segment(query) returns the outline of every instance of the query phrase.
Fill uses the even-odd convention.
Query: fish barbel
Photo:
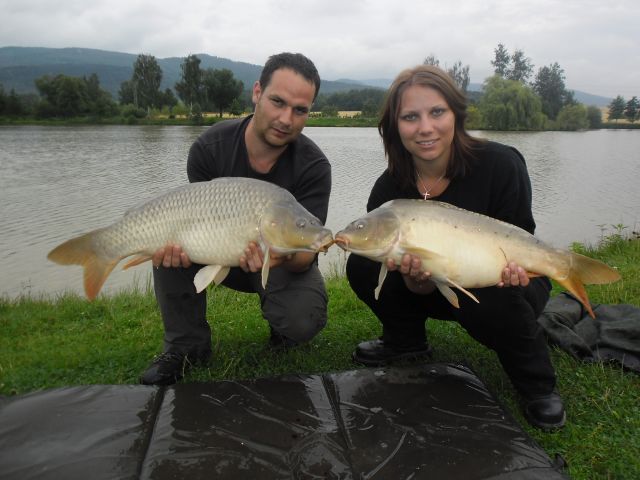
[[[387,272],[386,259],[393,259],[398,265],[405,252],[421,258],[423,270],[431,273],[431,280],[452,305],[459,307],[458,299],[451,287],[459,289],[477,302],[476,297],[465,289],[494,286],[500,282],[502,272],[509,262],[514,262],[526,270],[530,277],[543,275],[554,279],[580,300],[590,315],[594,317],[584,285],[610,283],[621,279],[618,272],[600,261],[566,250],[553,248],[519,227],[445,203],[433,200],[396,199],[388,202],[351,223],[335,235],[334,240],[342,249],[382,263],[378,285],[374,293],[377,299]]]
[[[84,290],[90,301],[96,297],[110,273],[123,258],[133,255],[138,255],[124,265],[123,269],[145,262],[159,249],[169,244],[180,245],[192,262],[206,266],[197,272],[194,283],[199,293],[211,282],[220,283],[226,276],[230,268],[239,265],[239,260],[249,242],[256,242],[265,254],[262,272],[262,283],[264,288],[268,279],[270,250],[279,254],[325,251],[332,243],[332,232],[322,226],[321,222],[298,203],[290,192],[271,183],[243,177],[224,177],[205,182],[193,183],[176,188],[127,211],[121,219],[108,227],[95,230],[62,243],[48,254],[48,259],[62,265],[76,264],[84,266]]]

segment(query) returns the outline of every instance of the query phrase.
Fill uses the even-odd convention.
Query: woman
[[[559,428],[566,422],[563,402],[556,389],[556,379],[544,335],[536,320],[549,298],[550,281],[543,277],[529,279],[521,267],[511,263],[504,270],[501,283],[492,288],[471,289],[480,303],[459,295],[460,309],[453,308],[429,280],[429,272],[422,271],[420,258],[406,254],[398,266],[391,260],[386,261],[389,272],[378,300],[373,299],[380,264],[352,254],[347,262],[347,276],[353,290],[373,311],[382,324],[382,336],[378,339],[360,343],[353,354],[355,361],[372,366],[385,365],[396,360],[429,356],[431,352],[426,340],[425,323],[427,317],[457,321],[473,338],[496,352],[505,371],[521,397],[525,416],[532,425],[545,429]],[[533,233],[535,228],[531,205],[531,186],[524,159],[515,148],[471,137],[465,130],[466,99],[449,76],[438,67],[423,65],[401,72],[390,88],[378,127],[388,160],[388,167],[375,183],[368,200],[367,211],[373,210],[389,200],[399,198],[436,199],[510,223]]]

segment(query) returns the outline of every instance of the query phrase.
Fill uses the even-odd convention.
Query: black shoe
[[[555,391],[545,396],[525,397],[522,400],[524,415],[529,424],[545,431],[550,431],[564,427],[566,420],[566,414],[562,399],[558,393]]]
[[[182,379],[184,375],[194,364],[198,363],[202,364],[208,361],[210,354],[199,357],[192,360],[191,356],[176,352],[164,352],[156,357],[151,364],[139,379],[141,384],[164,386],[174,384]]]
[[[370,340],[372,341],[361,342],[352,354],[353,361],[369,366],[382,366],[390,364],[397,361],[406,360],[420,360],[430,358],[432,351],[428,344],[422,343],[408,347],[401,347],[388,344],[381,339]]]
[[[298,345],[298,342],[295,341],[277,332],[271,327],[270,339],[269,337],[268,347],[275,351],[280,351],[289,349]]]

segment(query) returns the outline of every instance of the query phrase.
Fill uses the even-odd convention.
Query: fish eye
[[[365,228],[366,224],[366,222],[362,221],[358,221],[357,223],[356,221],[355,228],[357,229],[361,229]]]
[[[296,221],[296,226],[299,228],[304,228],[306,225],[306,220],[301,218]]]

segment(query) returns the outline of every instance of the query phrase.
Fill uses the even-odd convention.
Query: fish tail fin
[[[86,296],[90,300],[95,299],[107,278],[120,260],[120,258],[114,259],[102,259],[93,248],[93,239],[100,230],[96,230],[75,238],[68,240],[52,250],[47,256],[49,260],[62,265],[81,265],[84,269],[84,287]]]
[[[592,318],[596,318],[591,307],[590,302],[583,283],[578,276],[571,272],[569,276],[561,280],[557,280],[561,285],[578,299]]]
[[[576,273],[584,284],[607,284],[620,280],[621,277],[618,271],[598,260],[573,252],[571,252],[571,271]]]
[[[584,285],[587,284],[606,284],[614,282],[621,278],[619,272],[600,261],[571,251],[571,264],[568,276],[563,280],[555,279],[579,300],[583,305],[591,317],[595,319]]]

